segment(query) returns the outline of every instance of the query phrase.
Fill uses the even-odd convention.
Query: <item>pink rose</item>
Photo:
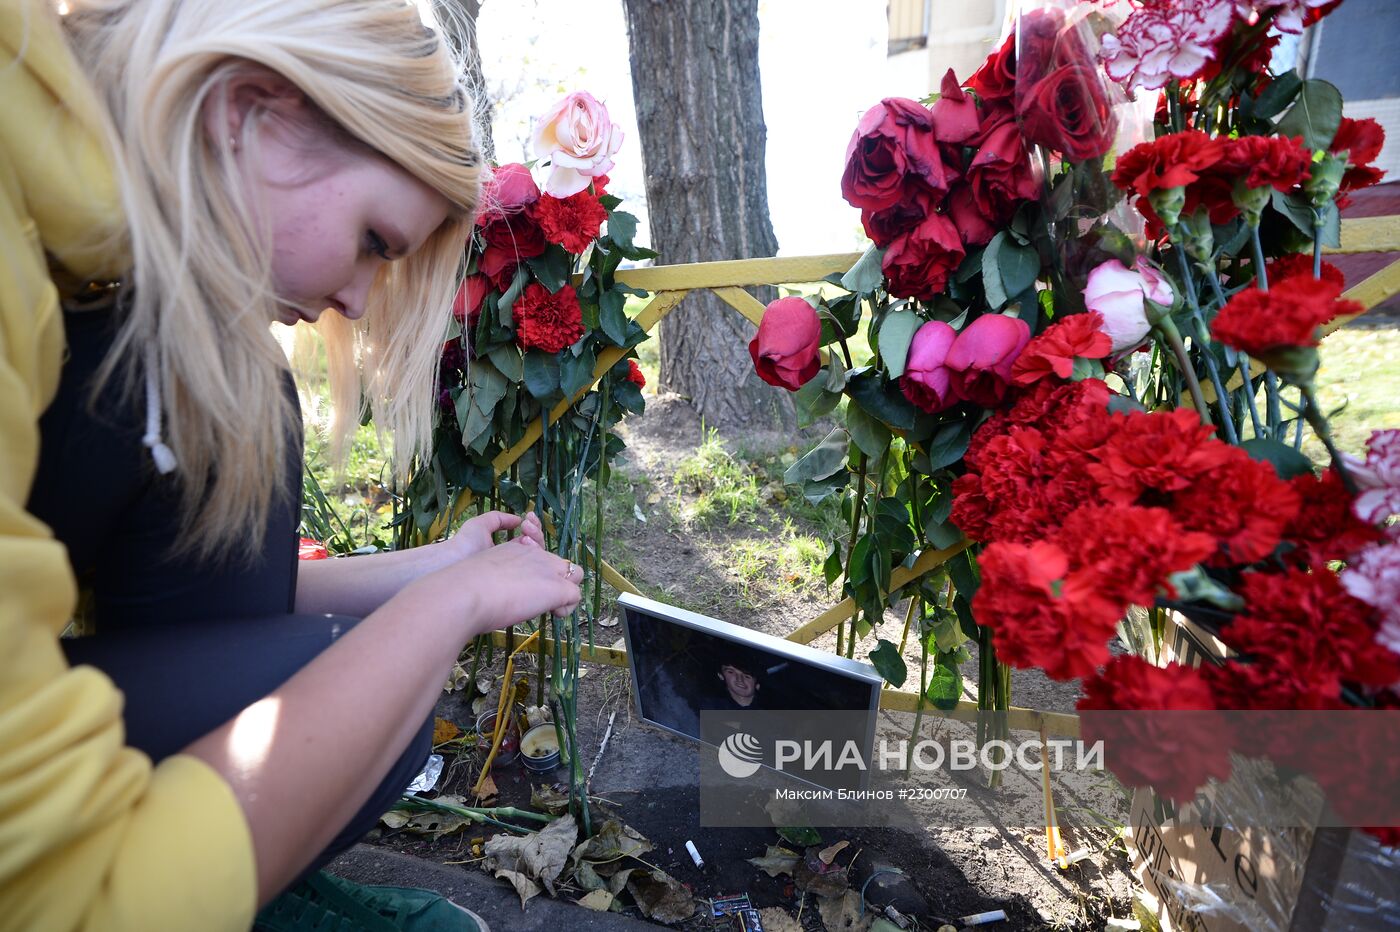
[[[816,375],[820,368],[819,349],[821,326],[816,311],[805,299],[795,296],[776,300],[768,305],[749,348],[756,372],[765,382],[794,392]]]
[[[916,406],[929,413],[937,413],[947,409],[961,400],[951,386],[951,374],[945,364],[948,353],[958,334],[949,324],[939,321],[931,321],[924,324],[916,331],[909,348],[905,371],[900,380],[901,392]]]
[[[545,114],[536,125],[533,140],[533,149],[537,158],[550,160],[551,168],[544,190],[553,197],[564,198],[586,189],[593,177],[604,175],[615,166],[612,158],[622,145],[623,135],[621,128],[612,122],[606,107],[587,92],[576,92],[566,96]]]
[[[1148,336],[1151,326],[1145,300],[1169,308],[1174,300],[1174,294],[1168,280],[1139,257],[1131,270],[1116,259],[1105,261],[1091,272],[1083,293],[1087,308],[1100,313],[1104,319],[1103,329],[1113,341],[1113,353],[1120,353],[1138,346]]]
[[[478,226],[487,226],[494,222],[526,212],[528,208],[539,200],[540,193],[528,167],[520,163],[510,163],[495,168],[482,190],[480,211],[476,221]]]
[[[978,318],[958,334],[944,362],[951,373],[950,381],[952,392],[983,407],[997,406],[1005,396],[1011,377],[1012,366],[1031,338],[1029,326],[1025,321],[999,314],[987,314]]]

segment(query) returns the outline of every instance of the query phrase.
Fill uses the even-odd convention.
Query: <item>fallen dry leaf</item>
[[[435,839],[457,832],[475,823],[466,817],[439,811],[410,812],[399,810],[392,810],[381,815],[380,821],[388,828],[397,829]],[[439,797],[437,801],[448,805],[461,806],[466,805],[461,797],[451,796]]]
[[[551,896],[555,894],[554,883],[559,877],[577,838],[577,827],[572,814],[555,820],[538,832],[525,836],[497,835],[488,840],[484,848],[486,859],[483,863],[483,869],[490,870],[500,876],[504,873],[517,872],[544,886]],[[510,879],[522,896],[522,905],[529,899],[515,879]]]
[[[596,834],[583,842],[573,851],[572,859],[575,864],[583,860],[597,862],[607,862],[630,856],[639,856],[653,850],[652,844],[637,831],[617,820],[608,820]]]
[[[802,926],[781,907],[769,907],[759,910],[759,913],[763,928],[767,932],[802,932]]]
[[[615,896],[606,890],[601,889],[592,891],[577,901],[578,905],[597,911],[607,911],[612,904]]]
[[[604,890],[608,889],[608,883],[596,872],[591,864],[585,861],[579,864],[575,870],[572,878],[574,883],[588,891]]]
[[[868,910],[863,917],[860,910],[861,896],[854,891],[847,889],[842,897],[834,898],[822,898],[817,901],[818,908],[827,932],[863,932],[869,925],[873,913]]]
[[[506,869],[498,869],[493,871],[493,875],[498,879],[505,879],[512,884],[520,898],[523,910],[528,900],[540,893],[540,886],[523,873]]]
[[[764,856],[748,859],[748,863],[752,864],[765,872],[771,877],[776,877],[785,873],[791,875],[795,870],[800,857],[797,853],[781,846],[768,845]]]
[[[434,720],[433,744],[437,745],[457,738],[461,733],[461,729],[451,721],[438,717]]]
[[[831,865],[837,855],[842,850],[849,845],[849,842],[843,840],[832,845],[820,851],[817,855],[824,865]]]
[[[483,801],[492,799],[497,796],[499,791],[490,774],[486,773],[481,781],[481,790],[476,799]]]
[[[659,870],[634,870],[627,881],[627,891],[631,893],[643,915],[649,919],[667,924],[681,922],[695,913],[695,902],[691,893],[673,877]]]
[[[560,815],[569,807],[569,795],[568,788],[563,784],[558,783],[550,785],[532,785],[530,806],[553,815]]]

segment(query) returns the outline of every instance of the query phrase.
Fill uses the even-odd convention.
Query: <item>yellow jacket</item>
[[[121,694],[103,674],[90,667],[68,668],[57,640],[76,604],[76,586],[64,547],[25,508],[38,457],[38,418],[56,393],[65,345],[57,289],[48,271],[48,257],[79,280],[119,277],[126,260],[99,234],[122,230],[120,202],[98,128],[100,104],[67,47],[55,17],[42,0],[0,0],[0,930],[178,930],[182,932],[247,929],[253,918],[256,888],[251,840],[241,809],[226,782],[201,760],[177,755],[154,767],[145,755],[124,745]]]

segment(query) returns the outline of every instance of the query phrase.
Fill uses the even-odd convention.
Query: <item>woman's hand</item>
[[[423,577],[405,589],[403,595],[411,599],[428,599],[439,604],[460,604],[468,620],[469,636],[506,627],[548,612],[561,616],[568,615],[581,600],[582,568],[545,550],[532,534],[523,534],[511,540],[491,546]]]
[[[450,550],[456,559],[462,559],[487,549],[495,544],[494,536],[497,532],[518,530],[520,536],[531,539],[542,548],[546,545],[539,517],[532,511],[523,518],[496,509],[466,521],[451,538],[442,545]]]

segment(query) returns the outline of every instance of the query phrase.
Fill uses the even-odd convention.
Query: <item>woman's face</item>
[[[284,324],[316,320],[328,307],[353,320],[363,316],[371,284],[384,265],[415,252],[446,219],[451,208],[447,199],[394,163],[368,148],[354,145],[327,128],[302,121],[265,121],[259,128],[257,155],[244,164],[260,218],[269,225],[272,235],[272,280],[282,302],[277,317]]]

